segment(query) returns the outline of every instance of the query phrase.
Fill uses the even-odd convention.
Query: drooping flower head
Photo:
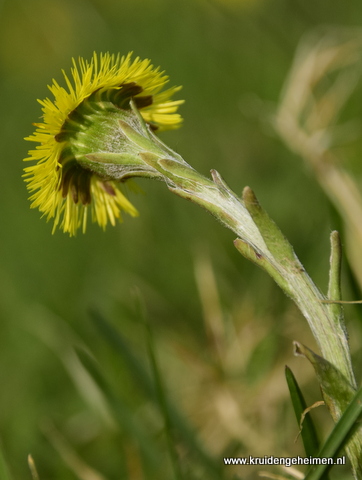
[[[28,189],[31,193],[32,208],[38,208],[48,220],[54,218],[53,232],[58,227],[73,236],[80,227],[85,232],[89,210],[93,221],[103,228],[110,222],[113,226],[117,218],[121,219],[121,210],[133,216],[137,216],[137,211],[120,190],[120,184],[101,171],[95,172],[80,160],[87,154],[109,152],[119,153],[122,146],[114,119],[118,118],[121,112],[128,113],[131,99],[150,128],[158,131],[176,128],[181,125],[181,116],[176,112],[182,100],[174,101],[171,96],[181,88],[174,87],[161,91],[169,79],[164,73],[151,65],[149,60],[131,59],[131,53],[124,57],[107,54],[94,54],[90,62],[80,58],[77,63],[74,59],[70,78],[63,72],[67,88],[63,88],[54,80],[49,88],[55,99],[39,100],[43,113],[41,123],[35,123],[36,129],[34,134],[25,139],[38,143],[25,160],[37,163],[25,168],[25,179]]]

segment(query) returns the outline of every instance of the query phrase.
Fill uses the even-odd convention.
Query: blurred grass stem
[[[346,228],[347,253],[352,269],[360,287],[362,287],[362,257],[359,252],[362,241],[362,195],[352,175],[341,166],[341,161],[333,149],[333,143],[349,140],[351,133],[351,125],[338,125],[337,120],[355,88],[362,72],[362,31],[356,28],[352,29],[331,29],[327,31],[317,31],[303,40],[296,54],[294,62],[283,90],[275,119],[275,129],[290,149],[302,157],[309,166],[325,193],[339,213]],[[361,130],[358,124],[356,134]],[[337,132],[343,135],[338,139]]]

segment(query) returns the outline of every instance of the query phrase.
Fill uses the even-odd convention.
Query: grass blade
[[[303,413],[307,407],[306,403],[300,388],[291,369],[286,366],[285,369],[285,374],[288,387],[295,414],[299,425]],[[307,456],[316,456],[319,450],[319,442],[314,424],[309,413],[307,413],[304,419],[301,435],[306,455]]]
[[[33,480],[39,480],[39,476],[37,471],[35,463],[32,456],[29,453],[28,458],[28,464]]]
[[[156,352],[152,330],[148,321],[140,298],[139,299],[141,314],[145,325],[147,346],[148,354],[155,383],[156,391],[160,407],[164,420],[165,429],[169,454],[173,468],[174,474],[176,480],[182,480],[183,477],[178,456],[176,449],[176,441],[168,407],[168,402],[163,380],[156,356]]]
[[[142,429],[135,419],[134,415],[129,406],[119,397],[116,398],[113,393],[106,380],[93,359],[85,352],[83,350],[77,349],[77,354],[81,362],[102,391],[107,399],[112,410],[114,417],[123,430],[127,432],[131,438],[133,438],[138,445],[149,465],[154,469],[158,466],[161,453],[157,450],[155,445]]]
[[[337,423],[320,451],[318,457],[321,458],[331,458],[336,456],[353,432],[357,427],[356,423],[362,413],[362,386],[358,391]],[[304,480],[320,480],[330,465],[314,465],[310,467]]]
[[[90,313],[93,321],[100,332],[110,345],[119,355],[137,380],[137,386],[141,387],[146,397],[158,403],[158,399],[156,389],[153,381],[146,369],[135,356],[129,347],[127,342],[123,339],[121,335],[99,312],[92,310]],[[183,441],[184,445],[192,455],[196,454],[205,471],[214,478],[219,480],[222,476],[221,461],[219,465],[203,448],[200,444],[192,428],[186,419],[168,399],[167,402],[167,407],[172,424],[179,434]]]
[[[0,479],[3,480],[11,480],[11,478],[7,463],[6,462],[1,446],[0,447]]]

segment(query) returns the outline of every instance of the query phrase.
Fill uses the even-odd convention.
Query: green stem
[[[307,320],[324,358],[336,366],[355,388],[356,384],[353,373],[348,343],[344,329],[340,322],[335,322],[335,317],[331,312],[330,305],[321,302],[327,299],[316,286],[306,272],[290,245],[274,223],[261,208],[251,190],[246,187],[243,197],[244,201],[240,200],[229,188],[216,171],[212,171],[213,182],[199,174],[191,167],[178,161],[169,159],[160,159],[148,154],[141,154],[142,159],[151,166],[159,171],[166,179],[170,191],[201,206],[208,211],[240,238],[234,242],[239,251],[268,272],[289,297],[293,299]]]
[[[252,190],[246,186],[242,200],[232,191],[215,170],[211,170],[212,180],[200,174],[166,145],[147,127],[133,102],[131,102],[131,111],[124,112],[120,110],[107,117],[105,113],[101,118],[102,129],[99,136],[103,143],[98,151],[85,153],[79,152],[78,161],[87,168],[115,180],[121,181],[133,176],[146,176],[164,181],[172,192],[201,206],[213,215],[223,224],[238,236],[235,245],[242,254],[266,270],[280,286],[295,302],[307,320],[319,346],[323,357],[337,367],[353,387],[356,385],[352,369],[347,339],[342,323],[336,314],[337,309],[323,302],[330,299],[326,298],[313,283],[295,254],[292,247],[258,202]],[[332,244],[333,259],[330,283],[330,290],[336,298],[339,283],[338,248],[335,240]],[[118,131],[116,142],[104,137],[104,131]],[[113,125],[107,130],[104,126],[106,119]],[[121,152],[114,148],[118,141],[121,146]],[[107,145],[113,145],[112,151],[105,150]],[[92,135],[93,144],[96,134]]]
[[[144,176],[165,181],[170,191],[201,206],[237,235],[235,246],[243,255],[268,272],[288,296],[292,298],[306,319],[317,342],[323,358],[338,371],[344,383],[354,390],[356,385],[352,367],[348,343],[343,321],[343,312],[340,306],[328,304],[326,300],[340,300],[340,265],[341,251],[338,235],[334,232],[331,239],[332,246],[331,267],[328,298],[323,295],[313,282],[296,256],[292,247],[276,225],[262,208],[250,188],[245,187],[242,200],[232,191],[215,170],[211,171],[212,179],[208,179],[195,170],[176,153],[158,139],[144,123],[135,106],[131,104],[133,115],[129,112],[121,119],[122,112],[116,112],[112,118],[116,126],[112,127],[122,142],[122,152],[113,151],[109,152],[102,148],[98,151],[79,155],[78,161],[83,162],[85,167],[113,179],[121,181],[133,176]],[[323,385],[329,378],[320,377],[322,391],[329,391],[325,399],[335,421],[339,419],[345,409],[344,398],[340,397],[340,387],[336,381],[331,385]],[[348,449],[353,465],[357,465],[361,455],[362,441],[358,441]],[[357,478],[360,473],[357,468],[353,469]]]
[[[144,161],[159,171],[165,178],[169,188],[172,192],[201,206],[211,213],[224,225],[239,236],[234,245],[246,257],[267,271],[288,296],[292,298],[306,319],[317,342],[323,357],[320,362],[323,371],[323,359],[332,365],[340,375],[338,381],[322,372],[319,378],[325,401],[335,422],[339,420],[346,407],[344,389],[348,386],[353,392],[356,388],[356,382],[353,372],[347,337],[344,324],[343,314],[340,306],[323,303],[326,299],[308,275],[289,243],[275,224],[261,208],[252,191],[247,187],[243,192],[243,202],[231,191],[216,171],[212,171],[213,182],[197,173],[190,167],[170,159],[156,159],[153,155],[140,154]],[[332,247],[330,281],[328,294],[330,300],[340,300],[340,245],[338,235],[334,231],[331,236]],[[362,448],[362,436],[360,431],[348,443],[346,450],[351,462],[355,478],[362,478],[361,460]]]

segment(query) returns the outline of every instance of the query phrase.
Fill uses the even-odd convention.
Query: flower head
[[[93,171],[80,161],[82,156],[96,152],[114,152],[122,146],[118,139],[119,134],[114,127],[116,118],[130,110],[131,99],[150,129],[159,131],[179,127],[182,120],[177,110],[182,100],[174,101],[171,96],[181,88],[174,87],[161,91],[169,79],[164,73],[151,65],[149,60],[131,59],[131,54],[121,57],[107,53],[98,56],[95,52],[90,62],[80,58],[77,63],[74,59],[70,78],[63,72],[67,88],[63,88],[54,80],[49,88],[55,99],[38,100],[43,110],[42,122],[34,124],[37,130],[25,140],[38,143],[25,160],[38,162],[24,169],[28,189],[31,193],[32,208],[38,208],[48,220],[54,218],[53,232],[58,226],[64,231],[74,236],[79,227],[85,232],[89,210],[93,221],[103,228],[110,222],[113,226],[117,218],[121,220],[121,209],[134,217],[138,212],[122,193],[118,183],[101,171]]]

